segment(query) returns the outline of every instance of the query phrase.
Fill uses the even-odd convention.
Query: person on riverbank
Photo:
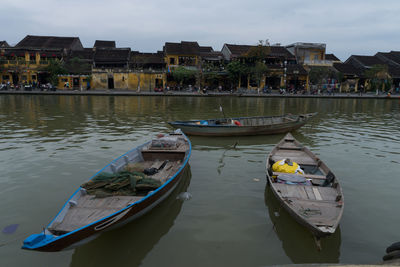
[[[361,83],[359,91],[359,94],[361,97],[364,91],[364,87]]]

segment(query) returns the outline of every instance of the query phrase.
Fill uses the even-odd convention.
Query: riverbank
[[[274,93],[241,92],[243,93],[236,92],[232,93],[228,92],[212,92],[204,93],[185,91],[179,91],[157,92],[147,91],[119,90],[86,90],[82,91],[76,90],[66,90],[44,91],[32,91],[10,90],[5,91],[0,91],[0,95],[10,95],[8,94],[17,95],[83,95],[116,96],[183,96],[202,97],[225,96],[248,97],[264,97],[268,98],[272,97],[283,98],[338,98],[342,99],[351,98],[384,99],[400,99],[400,95],[393,95],[389,96],[386,94],[381,94],[367,93],[363,94],[355,93],[346,93],[324,94],[284,94]]]

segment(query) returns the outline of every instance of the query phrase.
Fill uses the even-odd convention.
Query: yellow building
[[[24,84],[48,83],[48,73],[44,70],[52,60],[59,61],[62,59],[62,51],[58,49],[49,50],[51,49],[27,49],[11,48],[1,49],[0,60],[0,64],[2,72],[0,78],[1,83],[9,83],[14,87]]]
[[[163,49],[166,63],[168,68],[171,69],[181,66],[191,68],[196,70],[200,62],[200,54],[201,48],[197,42],[193,42],[181,41],[181,43],[166,42]]]
[[[118,70],[94,69],[92,70],[91,83],[92,88],[97,89],[116,89],[142,91],[153,91],[157,88],[165,88],[166,74],[162,72],[150,71]]]
[[[44,36],[38,36],[28,35],[13,47],[4,47],[0,48],[0,65],[1,71],[0,82],[7,83],[16,88],[18,86],[29,84],[35,85],[49,83],[49,73],[44,69],[49,65],[51,61],[60,61],[65,57],[67,52],[73,50],[82,50],[83,47],[78,37],[66,37]]]

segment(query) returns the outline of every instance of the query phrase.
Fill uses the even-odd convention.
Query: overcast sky
[[[393,50],[400,50],[400,0],[394,0],[275,0],[195,0],[141,0],[37,0],[33,1],[23,0],[1,0],[0,30],[0,40],[6,40],[9,44],[14,45],[27,35],[64,36],[79,37],[84,47],[92,47],[96,40],[115,40],[118,47],[127,47],[144,52],[155,52],[162,49],[164,42],[196,41],[203,46],[211,46],[216,50],[221,50],[224,43],[237,44],[255,44],[260,40],[268,39],[271,44],[279,43],[286,45],[297,42],[305,42],[326,43],[328,53],[333,53],[342,60],[346,60],[350,55],[373,55],[377,52],[387,52]]]

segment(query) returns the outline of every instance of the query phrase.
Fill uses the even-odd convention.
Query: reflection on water
[[[191,136],[193,150],[190,161],[192,177],[188,190],[194,197],[183,205],[172,197],[148,215],[122,228],[104,234],[92,242],[74,251],[55,253],[34,253],[20,250],[21,240],[0,248],[0,266],[68,266],[72,260],[73,266],[101,264],[155,266],[262,266],[306,262],[374,263],[379,261],[387,245],[400,240],[400,234],[397,230],[400,217],[398,206],[400,155],[400,100],[352,99],[258,98],[236,97],[198,97],[46,96],[0,95],[0,196],[0,214],[5,214],[0,222],[0,227],[18,223],[19,227],[14,236],[0,236],[2,244],[16,237],[37,232],[52,219],[76,188],[113,159],[148,140],[158,133],[172,130],[166,122],[177,120],[202,119],[221,117],[218,105],[222,104],[226,117],[274,115],[318,112],[317,116],[292,134],[302,143],[318,155],[332,170],[340,181],[344,193],[345,207],[340,226],[336,234],[322,241],[322,251],[318,253],[311,235],[283,212],[277,218],[265,187],[265,160],[267,155],[283,135],[213,138]],[[271,230],[273,222],[277,231]]]
[[[274,225],[274,229],[279,239],[281,240],[282,246],[287,256],[291,259],[294,264],[307,263],[338,263],[339,261],[341,239],[340,226],[333,235],[327,237],[321,238],[321,244],[322,250],[319,252],[312,235],[306,228],[297,223],[289,213],[281,206],[268,185],[267,184],[265,191],[265,203],[268,209],[269,217]]]
[[[104,233],[98,238],[76,249],[72,257],[71,266],[83,266],[87,267],[92,266],[139,266],[145,257],[157,243],[170,229],[173,225],[176,218],[180,212],[183,202],[176,197],[182,192],[185,192],[190,183],[191,175],[190,165],[184,171],[182,179],[175,190],[171,194],[171,195],[150,212],[134,221],[121,228]]]

